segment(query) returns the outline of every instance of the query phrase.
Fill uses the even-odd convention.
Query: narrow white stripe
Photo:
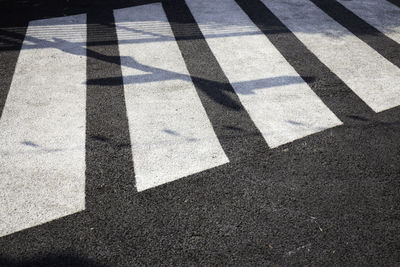
[[[400,69],[387,60],[318,8],[314,4],[307,0],[261,0],[305,45],[311,51],[341,79],[362,99],[376,112],[379,112],[394,107],[400,104]]]
[[[220,145],[194,87],[183,60],[176,42],[170,42],[174,38],[161,5],[157,4],[122,9],[114,11],[119,42],[123,77],[134,163],[137,189],[141,191],[229,162]],[[139,35],[152,35],[157,30],[150,25],[161,25],[164,42],[155,42],[141,43],[136,41]]]
[[[400,43],[400,8],[386,1],[382,0],[378,1],[374,0],[339,0],[339,2],[358,16],[396,42]]]
[[[223,0],[219,1],[207,0],[188,0],[186,1],[194,16],[209,45],[244,106],[255,123],[260,130],[270,147],[275,147],[340,124],[340,120],[328,109],[265,36],[250,20],[247,16],[233,0]],[[232,36],[228,34],[224,37],[218,38],[209,37],[219,32],[230,32]],[[244,28],[253,34],[237,34],[239,28]]]
[[[86,15],[79,15],[67,17],[34,21],[29,24],[24,42],[19,56],[11,86],[0,123],[0,236],[40,224],[84,209],[85,205],[85,146],[86,50],[81,44],[86,42]],[[37,49],[27,49],[27,43],[34,43]],[[66,28],[70,29],[68,33],[62,32]],[[43,28],[47,30],[42,37]]]

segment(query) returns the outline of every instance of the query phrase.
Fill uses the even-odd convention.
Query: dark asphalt
[[[256,0],[236,1],[322,100],[345,124],[301,139],[274,149],[270,149],[242,106],[183,1],[164,1],[163,5],[190,74],[198,78],[193,78],[197,91],[225,151],[231,163],[138,193],[135,188],[134,173],[117,43],[112,10],[156,1],[83,1],[71,1],[0,1],[0,115],[3,108],[27,25],[29,20],[84,13],[88,13],[88,79],[99,79],[103,84],[89,84],[87,92],[86,187],[86,210],[54,221],[0,238],[0,266],[61,266],[226,265],[248,266],[293,265],[400,266],[400,106],[377,114],[367,106],[336,76],[325,66],[274,16]],[[341,15],[342,6],[330,0],[315,1],[319,7],[331,11],[331,16],[396,65],[400,63],[399,45],[389,40],[350,12]]]

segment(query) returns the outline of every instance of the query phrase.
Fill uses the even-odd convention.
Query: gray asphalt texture
[[[400,266],[400,106],[377,114],[371,110],[338,78],[302,45],[289,30],[255,0],[236,0],[241,7],[331,110],[343,121],[343,125],[292,142],[274,149],[270,149],[244,109],[207,45],[192,16],[183,1],[163,1],[163,7],[170,22],[190,74],[199,78],[193,79],[196,89],[226,153],[230,163],[140,193],[136,192],[128,125],[125,109],[122,79],[103,79],[121,76],[112,10],[156,1],[78,1],[0,1],[0,115],[3,108],[28,21],[37,19],[84,13],[88,13],[88,80],[93,79],[101,82],[88,85],[87,105],[86,174],[86,210],[54,221],[0,238],[0,266],[66,266],[219,265],[254,266],[267,265],[375,265]],[[397,66],[400,61],[399,45],[381,35],[350,12],[342,12],[341,6],[332,0],[315,1],[319,7],[330,11],[330,15]]]

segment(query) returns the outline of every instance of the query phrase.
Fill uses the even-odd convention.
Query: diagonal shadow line
[[[92,50],[88,49],[88,56],[105,61],[106,62],[117,64],[118,64],[117,59],[118,58],[120,57],[115,56],[107,56]],[[193,79],[198,79],[197,82],[199,83],[206,84],[214,81],[212,81],[200,78],[195,78]],[[147,71],[149,71],[153,68],[139,64],[139,69]],[[220,85],[223,89],[225,85],[226,87],[226,84],[220,84]],[[223,100],[226,101],[226,100],[227,99]]]
[[[243,156],[242,151],[249,151],[250,154],[257,154],[259,151],[268,150],[268,146],[265,140],[241,102],[205,39],[185,1],[180,0],[171,2],[163,2],[162,6],[175,37],[178,46],[187,69],[192,78],[193,83],[202,104],[223,149],[230,162],[240,161]],[[245,134],[232,130],[229,126],[244,128],[257,134],[251,138]],[[188,35],[196,35],[199,39],[188,41],[182,38]],[[235,140],[224,136],[236,136]],[[233,107],[226,110],[226,105]]]
[[[271,11],[259,0],[235,0],[253,22],[265,35],[295,70],[300,75],[304,77],[314,77],[316,81],[305,80],[310,87],[328,108],[345,124],[351,125],[355,122],[346,116],[352,114],[361,114],[362,116],[371,117],[375,116],[375,112],[356,94],[334,73],[324,64],[291,32],[287,34],[279,35],[269,34],[269,30],[279,28],[289,30]]]
[[[112,244],[104,242],[107,238],[114,237],[120,237],[122,241],[121,245],[126,245],[127,247],[132,240],[123,235],[126,232],[121,232],[121,236],[118,236],[116,230],[110,233],[110,228],[105,228],[101,220],[93,220],[94,226],[100,228],[94,233],[87,227],[81,231],[76,231],[75,227],[59,227],[64,225],[59,222],[65,222],[66,225],[78,224],[76,220],[72,220],[73,216],[69,216],[59,220],[56,222],[51,222],[31,229],[27,229],[20,233],[11,235],[2,239],[1,243],[4,244],[18,243],[22,251],[26,250],[34,253],[59,250],[58,251],[71,249],[71,247],[82,249],[82,254],[88,251],[90,253],[94,246],[101,247],[101,246],[105,247]],[[124,214],[116,212],[119,207],[115,207],[109,215],[104,209],[97,217],[105,220],[110,219],[108,226],[112,226],[116,221],[116,216],[120,217]],[[155,189],[148,195],[157,197],[162,200],[161,194],[157,195]],[[202,173],[197,176],[188,177],[188,179],[192,179],[196,177],[200,177],[206,173]],[[221,173],[213,173],[214,169],[209,174],[216,176],[221,175]],[[89,239],[85,239],[91,232],[93,237]],[[162,190],[162,193],[168,194],[168,190]],[[83,213],[86,217],[91,216],[85,212]],[[85,238],[80,240],[82,233]],[[124,205],[129,205],[128,200]],[[180,191],[176,190],[172,194]],[[57,242],[62,240],[67,242]],[[27,244],[27,247],[21,244]],[[167,189],[171,189],[170,185]],[[31,241],[31,245],[27,243]],[[129,198],[128,194],[125,195]],[[50,226],[56,226],[53,228]]]
[[[138,84],[152,82],[174,80],[191,81],[191,79],[197,79],[203,81],[214,82],[200,77],[195,77],[153,67],[150,68],[156,71],[147,70],[152,72],[151,74],[131,75],[120,77],[112,77],[92,79],[88,80],[86,84],[93,85],[98,85],[102,86],[115,85],[119,84],[122,77],[123,79],[123,84]],[[246,95],[251,94],[255,94],[254,90],[277,87],[294,84],[298,84],[306,82],[314,82],[315,78],[311,77],[289,76],[281,76],[277,77],[273,77],[247,81],[236,82],[230,83],[238,94]],[[217,82],[223,87],[224,84]]]
[[[119,40],[120,44],[145,43],[164,42],[174,41],[174,38],[144,38],[137,40]],[[221,34],[209,35],[211,34],[205,35],[209,38],[221,38],[225,37],[244,36],[259,35],[259,33],[247,32],[249,33],[237,33]],[[94,46],[99,45],[101,46],[106,45],[111,45],[113,41],[97,41],[93,40],[86,43],[75,43],[73,44],[82,46],[89,45]],[[40,46],[32,44],[33,45],[27,45],[24,49],[31,49],[52,48],[58,48],[53,45],[49,46]],[[201,36],[189,35],[185,36],[181,36],[182,40],[196,40],[201,39]],[[0,47],[0,51],[11,51],[17,49],[18,47],[12,44],[9,46]],[[278,31],[273,33],[279,33]]]
[[[41,45],[30,45],[25,47],[24,49],[56,48],[55,43],[50,41],[48,41],[30,36],[25,36],[25,35],[0,29],[0,36],[6,36],[11,37],[17,40],[22,40],[26,39],[32,42],[41,43]],[[125,30],[140,32],[144,34],[152,35],[159,38],[144,38],[136,40],[119,40],[119,44],[143,43],[156,42],[160,42],[175,41],[174,37],[170,37],[156,34],[151,32],[142,31],[133,29],[128,27],[124,27],[124,31]],[[250,31],[248,32],[232,32],[224,34],[212,34],[210,33],[206,35],[209,38],[218,38],[240,36],[244,36],[259,35],[259,33]],[[85,43],[80,42],[72,43],[75,46],[84,46],[88,45],[92,46],[101,45],[111,45],[114,41],[101,41],[93,40]],[[201,35],[191,34],[180,34],[179,38],[183,40],[195,40],[203,38]],[[14,50],[13,46],[9,46],[5,47],[0,47],[0,51],[5,51]],[[282,30],[271,30],[271,32],[276,34],[283,33]],[[118,26],[119,28],[124,26]]]
[[[161,81],[178,78],[185,81],[190,81],[190,76],[173,72],[171,71],[161,69],[144,65],[139,63],[130,57],[124,57],[131,63],[122,65],[125,66],[143,71],[153,73],[148,75],[143,75],[142,78],[152,77],[151,80],[142,80],[142,82]],[[225,106],[235,110],[242,109],[231,98],[228,94],[222,93],[224,97],[223,98],[219,97],[218,98],[213,94],[208,91],[205,91],[209,97],[218,103]],[[106,78],[88,79],[88,85],[98,85],[105,86],[116,85],[121,84],[121,77],[115,77],[111,78]],[[90,56],[96,59],[101,60],[105,62],[116,63],[122,58],[120,57],[116,58],[112,56],[111,57],[95,52],[91,52]],[[193,82],[198,81],[205,86],[211,86],[211,84],[219,86],[226,86],[210,80],[196,78],[192,76]],[[167,75],[168,78],[163,77],[163,75]],[[220,87],[222,92],[224,87]],[[126,82],[124,76],[124,84]]]
[[[231,91],[226,87],[230,84],[220,82],[173,72],[164,70],[162,72],[158,72],[159,68],[153,68],[157,71],[150,74],[135,75],[119,77],[102,78],[92,79],[87,81],[87,85],[95,85],[104,86],[117,85],[121,82],[121,78],[123,78],[123,84],[137,84],[173,80],[192,81],[195,83],[199,83],[219,88],[224,92]],[[300,84],[306,82],[312,82],[316,79],[312,77],[288,76],[279,76],[281,77],[276,77],[247,81],[230,83],[238,95],[251,95],[256,94],[255,90],[257,90],[278,87],[295,84]],[[203,90],[209,97],[220,104],[232,109],[237,110],[241,109],[231,98],[231,96],[222,92],[224,97],[223,99],[217,98],[207,90]],[[204,87],[200,87],[202,90]]]
[[[87,196],[89,202],[93,203],[88,205],[86,210],[77,214],[67,216],[8,236],[3,238],[2,241],[9,240],[13,240],[14,242],[20,238],[24,239],[28,236],[30,240],[43,240],[32,245],[35,247],[40,246],[40,251],[53,250],[64,250],[69,248],[73,242],[75,249],[78,250],[86,251],[88,243],[93,244],[100,243],[105,244],[108,237],[107,231],[109,227],[118,222],[116,219],[123,215],[118,204],[125,206],[129,204],[138,192],[127,189],[132,188],[130,182],[127,184],[122,181],[115,183],[108,181],[102,172],[108,168],[102,167],[101,163],[106,163],[101,160],[98,166],[100,170],[90,174],[92,179],[86,182],[91,183],[87,189],[91,190]],[[104,60],[109,63],[118,64],[119,57],[115,56],[105,56],[88,48],[88,58]],[[215,172],[215,178],[225,166],[220,168],[216,168],[205,173],[199,173],[193,176],[199,177]],[[111,161],[118,164],[115,160],[119,159],[118,153],[112,153],[113,157],[118,156]],[[91,228],[99,229],[97,235],[93,236]],[[74,231],[77,225],[83,226],[82,231]],[[114,138],[107,139],[103,139],[99,141],[109,141],[113,144]],[[89,155],[99,149],[91,150],[89,146]],[[101,182],[106,184],[105,189],[101,189]],[[98,142],[91,142],[93,146],[99,146]],[[48,240],[57,240],[56,244]],[[18,242],[18,244],[24,244],[24,242]],[[115,149],[111,147],[111,151]]]
[[[387,1],[400,8],[400,0],[387,0]]]
[[[81,56],[87,56],[110,63],[116,64],[146,72],[153,73],[150,75],[144,75],[138,78],[140,80],[132,79],[136,76],[124,78],[124,83],[137,83],[168,80],[175,79],[180,79],[186,81],[190,81],[190,76],[162,69],[141,64],[131,57],[125,57],[105,55],[94,50],[95,46],[88,44],[87,53],[82,49],[76,49],[77,44],[69,41],[58,38],[54,38],[55,42],[52,42],[29,36],[26,40],[33,42],[38,42],[43,43],[48,46],[56,48],[68,53]],[[206,94],[215,101],[220,104],[232,109],[237,110],[242,109],[232,99],[230,95],[222,93],[224,98],[216,98],[215,95],[206,90],[205,89]],[[113,78],[106,78],[88,79],[87,84],[90,85],[98,85],[105,86],[116,85],[120,83],[120,77],[115,77]],[[222,91],[227,91],[225,84],[221,84],[217,82],[196,77],[192,77],[192,80],[200,83],[206,86],[212,85],[221,87]],[[278,86],[279,82],[278,81],[284,77],[275,78],[265,80],[262,82],[266,82],[266,87]],[[279,85],[284,85],[292,83],[300,83],[302,82],[295,77],[287,77],[288,79]],[[263,80],[257,80],[252,82],[248,82],[248,84],[257,84],[258,87],[252,89],[258,88],[261,89],[260,82]],[[253,92],[244,92],[248,90],[239,89],[246,94],[250,94]],[[244,88],[242,83],[238,84],[240,88]],[[110,42],[110,44],[115,44],[115,40]],[[268,83],[273,82],[272,86]]]
[[[314,0],[309,0],[313,3],[320,9],[368,45],[378,53],[393,64],[400,68],[400,57],[395,55],[400,55],[400,44],[393,40],[359,17],[354,13],[335,0],[328,0],[324,1]]]
[[[87,210],[77,214],[64,217],[54,221],[7,236],[2,239],[2,243],[14,242],[22,245],[26,244],[26,240],[36,240],[27,250],[40,251],[68,250],[73,245],[74,249],[83,253],[89,250],[94,246],[100,244],[105,247],[115,241],[110,236],[116,236],[117,230],[113,230],[113,226],[121,223],[120,219],[127,210],[131,212],[133,208],[140,206],[139,202],[147,197],[154,197],[163,201],[163,193],[168,199],[168,193],[173,189],[171,194],[178,193],[181,189],[186,192],[186,185],[190,184],[194,180],[201,182],[212,177],[217,180],[220,177],[232,173],[232,164],[218,167],[199,173],[184,178],[174,184],[166,184],[161,187],[151,189],[139,197],[138,192],[120,189],[127,184],[116,185],[114,184],[107,184],[105,189],[100,189],[101,179],[95,182],[100,195],[102,190],[107,192],[108,201],[99,201],[93,206],[89,206]],[[272,157],[269,151],[265,151],[265,154],[258,158],[254,158],[255,166],[258,162],[265,161],[268,157]],[[124,236],[121,239],[121,246],[128,246],[131,240]],[[240,164],[236,164],[238,170],[235,174],[239,177],[246,174],[241,172]],[[76,231],[77,225],[82,227],[81,231]],[[103,141],[111,141],[104,138]],[[130,204],[134,207],[129,209]],[[120,227],[117,231],[121,231]]]
[[[162,39],[169,40],[173,40],[175,39],[171,36],[164,35],[151,32],[143,31],[145,30],[140,30],[129,27],[128,27],[121,25],[115,25],[116,28],[119,29],[136,33],[142,33],[148,35],[155,36],[153,37],[158,37]]]

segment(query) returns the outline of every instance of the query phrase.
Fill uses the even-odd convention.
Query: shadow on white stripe
[[[142,6],[122,9],[114,11],[120,52],[125,94],[131,139],[137,190],[142,191],[202,171],[227,163],[228,159],[222,149],[193,85],[176,42],[152,43],[131,43],[123,41],[141,38],[143,30],[143,22],[151,23],[159,26],[162,31],[163,38],[174,38],[160,3]],[[146,28],[146,34],[150,36],[157,36],[161,30],[156,29],[150,32]]]
[[[210,47],[241,101],[270,147],[274,148],[311,134],[342,124],[340,120],[330,111],[271,43],[268,39],[251,21],[247,16],[233,0],[214,1],[210,0],[186,0],[188,5],[194,16]],[[240,36],[234,35],[217,39],[209,38],[209,28],[210,22],[214,24],[213,33],[231,32],[235,34],[235,25],[240,24],[256,35],[250,36]]]
[[[312,52],[333,72],[344,82],[368,105],[376,112],[383,111],[400,105],[400,69],[384,58],[373,49],[355,36],[308,0],[261,0],[297,37]]]
[[[85,206],[85,150],[86,54],[85,48],[77,44],[86,43],[86,15],[75,16],[33,21],[29,25],[18,60],[10,89],[0,122],[0,215],[0,236],[8,234],[83,210]],[[33,41],[37,49],[26,49]],[[70,31],[64,32],[65,27]]]
[[[390,38],[400,44],[400,8],[384,0],[380,1],[372,0],[338,0],[341,4],[361,18],[368,23]]]

